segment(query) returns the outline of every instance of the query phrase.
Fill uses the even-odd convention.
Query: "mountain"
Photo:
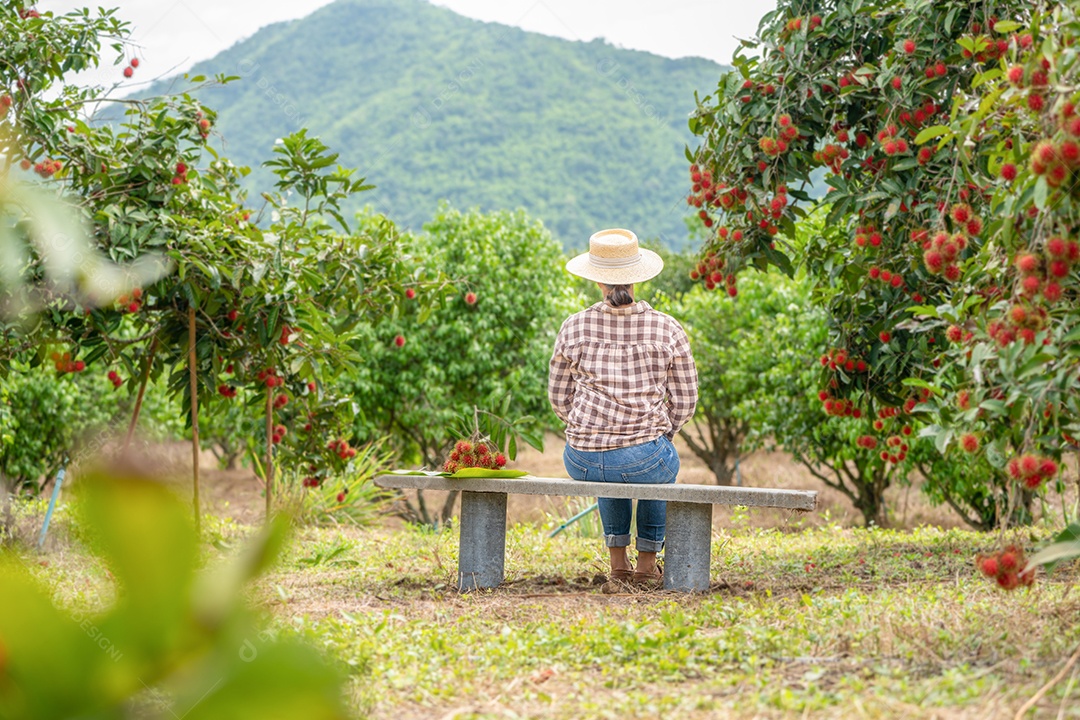
[[[271,175],[256,164],[268,158],[275,139],[305,126],[337,152],[343,165],[354,167],[378,188],[361,196],[360,202],[372,205],[405,227],[417,228],[431,216],[442,197],[461,208],[523,208],[541,219],[569,249],[583,249],[591,232],[610,226],[627,226],[643,238],[659,238],[670,247],[686,241],[687,165],[682,148],[692,140],[686,122],[695,90],[711,92],[724,68],[704,58],[670,59],[615,47],[599,40],[586,43],[557,39],[498,24],[476,21],[420,0],[339,0],[302,19],[272,25],[189,71],[189,76],[240,75],[241,81],[198,91],[200,99],[220,112],[216,129],[225,139],[225,153],[238,163],[252,166],[249,188],[257,192],[271,186]],[[149,88],[148,95],[184,89],[186,81],[177,78]]]

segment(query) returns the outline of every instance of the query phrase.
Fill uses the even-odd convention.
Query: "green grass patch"
[[[358,714],[398,720],[414,717],[540,717],[567,718],[836,716],[988,717],[1011,715],[1055,673],[1080,642],[1080,597],[1076,564],[1039,578],[1035,588],[1005,595],[974,571],[973,557],[998,545],[997,535],[928,528],[907,532],[826,527],[794,533],[752,529],[719,531],[714,538],[711,592],[690,596],[661,592],[603,593],[597,576],[607,569],[602,540],[564,535],[551,539],[535,525],[510,527],[507,542],[507,582],[495,591],[461,595],[456,592],[457,535],[454,530],[306,529],[299,531],[279,566],[251,589],[252,600],[266,608],[274,633],[295,634],[311,641],[351,673],[350,693]],[[39,570],[66,602],[91,604],[112,601],[108,570],[73,548],[51,553]],[[1080,688],[1066,676],[1039,705],[1047,717],[1080,717]],[[211,529],[220,555],[247,529],[224,524]],[[1011,538],[1032,547],[1052,534],[1037,528]]]

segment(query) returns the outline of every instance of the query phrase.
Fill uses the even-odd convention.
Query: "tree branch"
[[[975,530],[984,531],[989,530],[982,521],[970,519],[965,510],[958,505],[947,488],[941,488],[942,493],[946,503],[953,509],[968,526]],[[924,479],[931,477],[921,462],[917,462],[916,467]]]
[[[830,487],[837,490],[843,494],[858,507],[858,498],[856,494],[844,484],[842,474],[838,472],[837,468],[828,463],[821,462],[823,465],[833,471],[837,475],[837,480],[831,480],[826,476],[819,472],[811,462],[806,459],[798,456],[796,459],[807,468],[810,473]]]

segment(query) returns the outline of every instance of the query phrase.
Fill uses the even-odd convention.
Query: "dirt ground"
[[[788,511],[754,508],[741,512],[718,505],[714,511],[714,526],[719,527],[781,527],[793,530],[833,523],[846,527],[862,524],[862,516],[845,496],[812,476],[806,469],[781,452],[759,452],[750,456],[741,466],[742,484],[752,487],[817,490],[819,494],[818,511],[803,515]],[[246,525],[260,522],[263,512],[262,484],[250,469],[222,470],[211,452],[204,452],[201,457],[201,494],[205,511]],[[962,527],[963,523],[946,507],[931,507],[916,485],[890,488],[887,495],[894,516],[893,525],[901,529],[933,524],[942,527]],[[523,495],[511,495],[508,500],[508,518],[510,522],[542,522],[555,518],[568,518],[586,506],[584,499]],[[543,453],[526,447],[510,466],[538,476],[567,477],[562,461],[563,441],[556,435],[548,434]],[[190,492],[191,445],[181,442],[153,448],[154,459],[173,479],[182,495]],[[680,483],[713,484],[715,480],[705,464],[694,455],[680,438],[676,439],[681,461]],[[444,494],[430,491],[425,495],[429,508],[441,508],[445,498]],[[395,528],[402,523],[398,518],[387,517],[386,526]]]

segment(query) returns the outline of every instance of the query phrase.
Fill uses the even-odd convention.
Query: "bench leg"
[[[472,492],[462,491],[461,498],[459,552],[459,591],[464,592],[472,590],[498,587],[504,578],[507,493]]]
[[[712,505],[707,503],[689,503],[668,501],[667,506],[667,529],[665,542],[664,589],[684,592],[707,591],[710,585],[711,546],[712,532]]]

